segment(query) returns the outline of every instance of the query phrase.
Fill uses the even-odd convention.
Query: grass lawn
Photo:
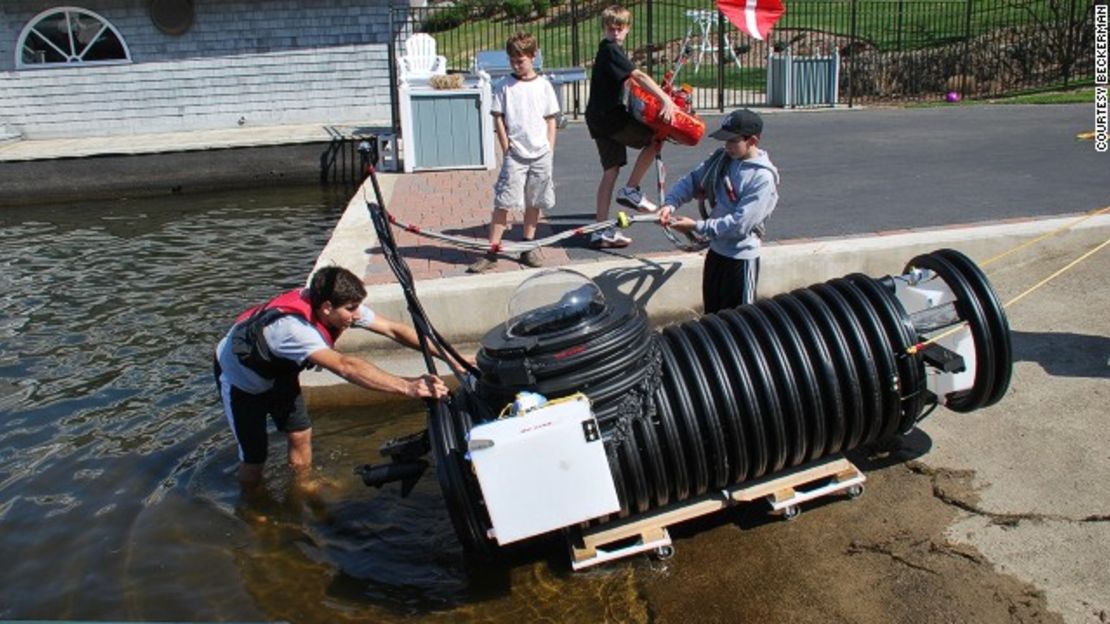
[[[724,79],[724,89],[751,90],[762,91],[766,88],[767,74],[766,68],[745,68],[739,71],[733,64],[725,65]],[[689,65],[679,73],[677,83],[689,84],[695,88],[717,88],[716,68],[710,64],[709,69],[703,68],[696,75]]]
[[[1040,91],[1004,97],[979,99],[964,99],[957,103],[950,103],[943,101],[933,101],[908,104],[907,107],[973,106],[992,104],[1082,104],[1094,102],[1094,86],[1088,86],[1048,91]]]
[[[915,49],[945,44],[961,40],[969,29],[973,36],[999,28],[1024,26],[1039,20],[1055,21],[1057,14],[1079,16],[1089,9],[1088,0],[974,0],[970,16],[966,0],[804,0],[792,0],[776,28],[780,31],[811,31],[846,36],[852,34],[852,7],[856,6],[855,31],[857,37],[883,49]],[[590,63],[600,37],[600,22],[596,16],[584,17],[579,12],[579,22],[571,26],[569,4],[565,1],[549,9],[546,16],[528,20],[497,18],[475,18],[456,27],[434,33],[452,69],[468,69],[476,51],[502,48],[508,36],[519,29],[530,30],[539,38],[547,67],[583,66]],[[715,4],[704,0],[675,0],[653,3],[651,33],[657,49],[667,42],[681,41],[693,24],[686,12],[692,10],[715,10]],[[630,50],[641,48],[646,44],[648,31],[646,2],[628,4],[633,13],[633,29],[625,46]],[[726,31],[733,44],[755,43],[725,21]],[[780,40],[772,33],[770,44]],[[573,53],[576,38],[578,53]]]
[[[1058,91],[1031,93],[996,99],[988,100],[989,103],[1026,104],[1067,104],[1094,103],[1094,86]]]

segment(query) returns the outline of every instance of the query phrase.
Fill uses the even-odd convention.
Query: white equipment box
[[[555,401],[519,416],[506,418],[475,426],[469,433],[469,458],[473,464],[493,527],[491,537],[503,545],[619,511],[619,503],[597,422],[584,395],[577,395],[564,400]]]

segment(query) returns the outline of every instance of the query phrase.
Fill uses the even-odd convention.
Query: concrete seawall
[[[384,122],[359,124],[328,125],[312,124],[239,128],[220,130],[59,139],[0,141],[0,207],[31,205],[90,199],[200,193],[230,189],[320,184],[322,175],[348,185],[361,171],[355,147],[362,138],[385,130]]]
[[[916,255],[945,247],[957,249],[980,263],[1025,244],[1013,255],[1023,258],[1074,248],[1076,256],[1110,236],[1110,213],[1086,218],[1082,215],[957,226],[783,244],[769,244],[764,248],[759,289],[761,296],[768,296],[857,272],[873,276],[901,273],[906,263]],[[643,306],[656,326],[697,316],[700,312],[700,286],[704,255],[677,252],[648,254],[637,258],[568,264],[563,266],[593,278],[605,292],[623,292]],[[507,318],[507,306],[516,288],[527,278],[556,267],[428,280],[417,283],[417,293],[433,324],[461,351],[473,351],[482,335]],[[316,265],[340,264],[363,276],[377,243],[361,191],[354,196]],[[424,372],[420,356],[368,332],[346,332],[337,345],[341,351],[358,354],[395,373],[410,375]],[[313,406],[374,404],[390,397],[351,386],[328,372],[307,372],[302,378],[306,399]],[[400,286],[388,284],[368,287],[367,304],[390,318],[409,319]],[[380,177],[387,204],[394,177],[385,175]],[[1030,286],[1060,267],[1046,265],[1043,274],[1029,275]]]

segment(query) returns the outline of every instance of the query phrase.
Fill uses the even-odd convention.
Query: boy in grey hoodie
[[[759,271],[760,248],[765,222],[777,205],[779,174],[765,151],[759,148],[763,124],[761,117],[749,109],[737,109],[724,118],[720,128],[711,134],[712,138],[725,141],[725,146],[676,183],[667,194],[659,215],[661,225],[709,242],[709,248],[704,267],[702,288],[704,312],[709,313],[754,302]],[[675,208],[697,198],[702,218],[698,220],[675,215]],[[705,203],[711,207],[711,212],[706,212]]]

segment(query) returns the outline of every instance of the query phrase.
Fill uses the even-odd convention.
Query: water
[[[931,620],[988,622],[1051,621],[1043,593],[998,572],[993,562],[962,550],[953,557],[946,533],[956,511],[934,495],[936,484],[920,471],[870,466],[868,494],[854,502],[813,504],[797,522],[780,523],[755,504],[674,527],[678,554],[669,563],[635,557],[580,573],[570,573],[562,544],[543,542],[495,567],[466,568],[434,478],[425,477],[404,500],[395,485],[370,490],[351,472],[354,466],[376,460],[381,442],[423,427],[420,405],[406,402],[380,409],[314,411],[315,470],[333,484],[311,499],[289,492],[280,436],[272,436],[265,497],[246,506],[237,494],[235,451],[211,382],[210,351],[240,309],[303,282],[348,196],[312,188],[0,210],[0,555],[0,618],[132,621],[461,622],[820,621],[882,622]]]
[[[647,616],[629,565],[571,578],[565,566],[532,554],[498,570],[467,571],[434,478],[426,477],[405,500],[395,486],[369,490],[352,472],[353,466],[378,460],[376,449],[385,440],[423,427],[418,403],[377,410],[333,410],[314,414],[316,469],[333,484],[312,499],[290,494],[283,465],[284,442],[273,435],[265,499],[245,506],[236,488],[234,446],[215,395],[210,368],[211,349],[239,310],[302,283],[347,201],[346,193],[308,187],[0,210],[0,550],[8,561],[0,572],[0,619],[378,621],[516,621],[527,618],[639,620]]]

